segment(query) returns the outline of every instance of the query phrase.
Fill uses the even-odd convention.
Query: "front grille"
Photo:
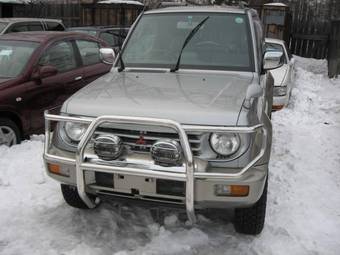
[[[107,133],[116,135],[120,137],[124,145],[128,147],[131,151],[149,153],[152,146],[157,140],[164,139],[172,139],[178,141],[180,144],[178,133],[162,132],[149,131],[139,130],[132,130],[112,128],[101,127],[96,129],[96,134]],[[201,142],[202,134],[187,134],[193,155],[197,156],[201,155]]]

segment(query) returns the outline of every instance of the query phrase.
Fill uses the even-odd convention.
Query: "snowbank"
[[[43,149],[42,136],[36,136],[31,139],[11,148],[0,147],[0,254],[80,254],[84,255],[107,254],[125,255],[138,254],[294,254],[338,254],[340,245],[340,80],[329,80],[326,75],[327,71],[324,61],[309,60],[297,58],[296,86],[293,91],[291,103],[288,108],[273,114],[273,126],[274,134],[269,185],[269,195],[266,224],[263,233],[257,237],[242,236],[234,232],[231,222],[209,219],[201,215],[198,226],[188,227],[177,212],[166,212],[166,217],[160,222],[155,221],[149,210],[136,207],[126,207],[118,208],[111,204],[103,204],[99,209],[83,211],[68,207],[62,200],[58,184],[45,175],[41,156]]]

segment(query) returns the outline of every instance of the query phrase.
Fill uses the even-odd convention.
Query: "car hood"
[[[272,73],[274,80],[274,86],[282,86],[284,85],[283,82],[288,72],[288,67],[290,67],[286,64],[285,63],[282,67],[269,71]]]
[[[218,125],[236,125],[239,113],[245,97],[247,89],[253,78],[253,73],[225,73],[227,72],[205,74],[195,73],[174,73],[122,72],[120,73],[114,72],[103,76],[78,92],[65,102],[61,111],[67,114],[95,117],[102,115],[111,115],[145,117],[170,119],[183,124]]]

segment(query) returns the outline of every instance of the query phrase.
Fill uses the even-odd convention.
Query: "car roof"
[[[265,38],[265,42],[279,44],[284,45],[285,42],[283,40],[272,38]]]
[[[55,22],[62,23],[62,21],[58,19],[53,19],[37,18],[0,18],[0,22],[13,23],[20,22],[24,22],[41,21],[50,21]]]
[[[89,35],[81,33],[74,32],[70,32],[48,31],[38,31],[36,32],[26,32],[12,33],[1,35],[0,40],[26,41],[33,42],[43,43],[47,42],[51,40],[61,39],[65,38],[65,39],[74,37],[81,38],[86,38],[98,40],[98,39]]]
[[[93,30],[100,30],[104,29],[102,30],[109,29],[127,29],[131,28],[129,27],[112,26],[80,26],[78,27],[69,27],[69,29],[76,29]]]
[[[249,9],[242,8],[235,6],[183,6],[177,7],[179,6],[175,7],[171,7],[163,8],[147,11],[146,10],[145,14],[167,13],[188,12],[209,12],[213,13],[217,12],[228,13],[235,13],[244,14]]]

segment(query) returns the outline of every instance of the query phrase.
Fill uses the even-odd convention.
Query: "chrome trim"
[[[206,126],[182,125],[175,121],[164,119],[118,116],[102,116],[92,120],[85,118],[80,118],[65,116],[52,115],[45,111],[45,141],[44,152],[45,166],[49,162],[55,162],[68,164],[72,164],[76,166],[76,179],[78,192],[83,201],[91,208],[95,207],[95,203],[87,195],[85,191],[86,187],[84,171],[89,171],[109,173],[116,173],[173,180],[186,181],[186,195],[185,200],[187,215],[190,222],[195,224],[196,218],[194,208],[194,183],[196,178],[223,180],[230,178],[236,178],[240,177],[258,162],[264,155],[267,148],[267,139],[268,133],[265,127],[261,124],[250,127],[230,127]],[[185,172],[180,173],[161,171],[131,167],[103,165],[85,162],[85,150],[93,135],[97,127],[106,122],[166,127],[174,129],[178,133],[183,152]],[[201,172],[195,172],[195,167],[189,141],[186,132],[188,131],[221,132],[251,133],[262,131],[263,136],[261,149],[257,156],[237,173],[223,173]],[[49,150],[51,145],[50,132],[50,121],[72,121],[84,123],[91,123],[78,145],[75,160],[50,154]]]

